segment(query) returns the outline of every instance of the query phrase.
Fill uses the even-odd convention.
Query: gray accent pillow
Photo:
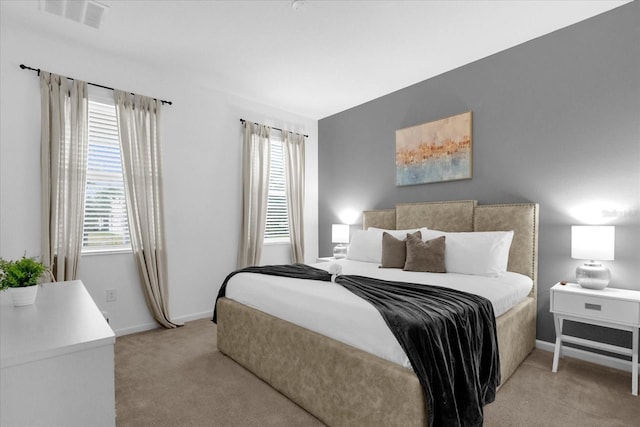
[[[413,235],[407,235],[406,248],[406,261],[403,270],[408,271],[430,272],[439,273],[446,273],[445,260],[445,236],[441,236],[437,238],[424,242],[421,238]]]
[[[380,268],[404,268],[406,259],[406,243],[407,239],[400,240],[386,232],[383,232],[382,241],[382,246],[381,263]],[[421,240],[422,236],[420,231],[417,231],[411,234],[407,234],[407,236],[411,235]]]

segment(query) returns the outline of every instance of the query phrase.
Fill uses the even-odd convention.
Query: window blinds
[[[269,187],[267,207],[267,216],[265,230],[265,241],[272,242],[283,240],[288,241],[289,235],[288,213],[287,206],[283,144],[281,140],[274,139],[272,135],[270,158],[270,168]]]
[[[114,104],[108,104],[89,100],[88,113],[88,158],[83,241],[83,252],[102,251],[120,249],[130,249],[130,243],[122,168],[118,128],[115,108]]]

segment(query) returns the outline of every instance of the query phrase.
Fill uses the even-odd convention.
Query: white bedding
[[[409,368],[411,363],[375,307],[336,283],[288,278],[252,273],[239,273],[228,282],[226,297],[269,314],[376,355],[382,358]],[[341,264],[343,274],[354,274],[383,279],[443,286],[481,295],[491,301],[496,317],[504,313],[524,299],[529,293],[533,284],[529,277],[517,273],[507,272],[499,278],[449,273],[444,274],[403,271],[399,269],[379,269],[378,264],[343,259],[332,263],[320,263],[313,266],[328,270],[332,264]]]

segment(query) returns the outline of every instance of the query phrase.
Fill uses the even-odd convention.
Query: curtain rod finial
[[[20,64],[19,67],[20,68],[23,70],[28,69],[26,70],[36,71],[39,77],[41,70],[39,69],[34,68],[24,65],[25,64]]]

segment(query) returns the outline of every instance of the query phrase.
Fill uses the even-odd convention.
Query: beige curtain
[[[53,280],[63,281],[76,279],[82,249],[88,137],[88,112],[87,83],[76,80],[68,88],[68,78],[42,71],[40,75],[41,95],[41,156],[42,262],[49,267]]]
[[[237,269],[259,264],[262,250],[266,220],[270,163],[270,127],[247,122],[244,122],[244,130],[242,154],[243,188],[242,223],[241,236],[237,260]]]
[[[305,176],[305,139],[304,135],[290,132],[283,132],[283,140],[285,156],[285,165],[286,187],[290,238],[291,244],[292,262],[297,263],[304,263],[304,214]]]
[[[147,304],[155,320],[167,329],[182,325],[170,319],[168,303],[168,280],[167,257],[164,229],[163,196],[161,164],[161,154],[158,127],[161,101],[116,90],[114,94],[122,155],[123,170],[131,243]]]

